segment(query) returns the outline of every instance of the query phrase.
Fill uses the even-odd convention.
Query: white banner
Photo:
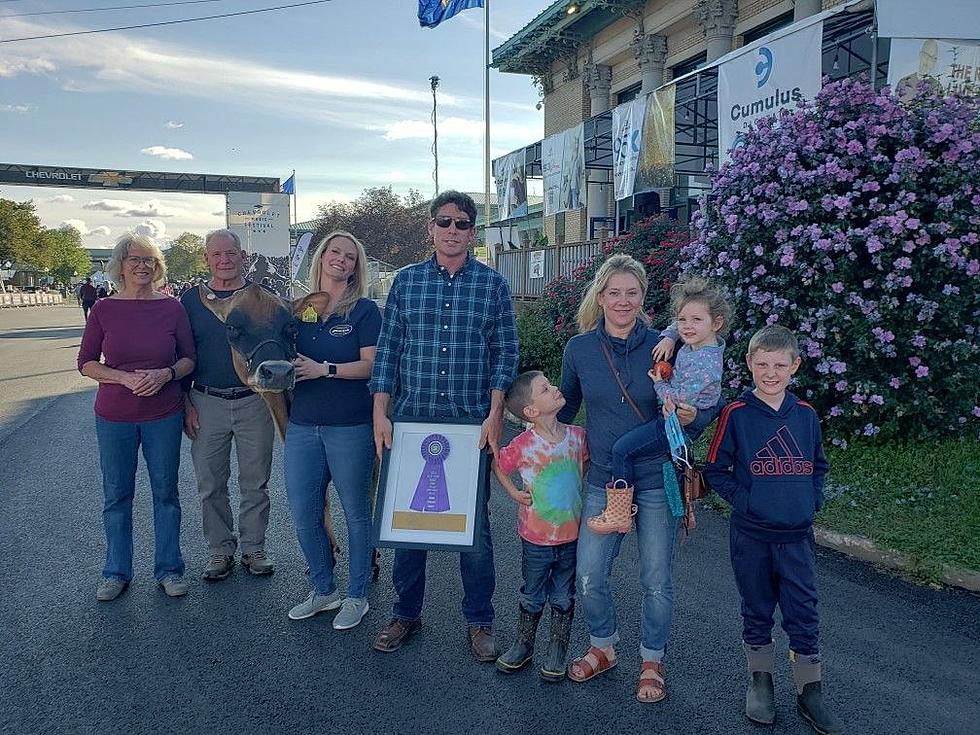
[[[584,163],[584,126],[580,124],[575,127],[549,137],[542,141],[542,173],[544,181],[545,214],[552,214],[584,207],[582,195],[586,187],[586,171]]]
[[[293,248],[290,265],[290,270],[292,281],[291,297],[295,298],[309,292],[308,285],[309,274],[312,264],[306,256],[311,255],[310,246],[313,236],[313,232],[306,232],[299,239]]]
[[[980,42],[972,41],[921,39],[892,39],[890,52],[888,82],[899,99],[907,102],[915,97],[920,84],[924,84],[925,90],[940,93],[959,93],[980,94]]]
[[[268,286],[285,298],[289,298],[290,280],[289,195],[276,193],[228,192],[226,197],[227,227],[238,235],[248,256],[248,278]]]
[[[494,172],[498,201],[498,220],[503,220],[528,215],[528,206],[525,167],[525,150],[521,149],[494,160]]]
[[[980,9],[976,0],[876,0],[876,15],[878,26],[878,34],[882,37],[893,38],[980,39]]]
[[[635,177],[640,154],[644,117],[648,98],[644,95],[615,107],[612,115],[614,194],[617,201],[633,195]]]
[[[528,275],[530,279],[538,279],[544,277],[544,250],[537,250],[529,252],[529,258]]]
[[[757,42],[748,46],[738,55],[718,66],[719,150],[721,161],[726,161],[730,150],[741,143],[742,136],[749,125],[759,118],[777,113],[782,108],[793,109],[801,100],[814,98],[821,87],[822,34],[823,22],[818,22],[768,42]]]

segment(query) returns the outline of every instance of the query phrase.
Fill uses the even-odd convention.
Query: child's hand
[[[675,410],[676,407],[670,395],[667,395],[664,400],[663,411],[663,415],[665,419],[669,417]]]
[[[525,490],[521,490],[506,488],[507,492],[513,500],[522,505],[528,506],[532,505],[531,493]]]
[[[652,369],[647,372],[649,378],[655,383],[662,382],[663,379],[659,372]]]
[[[663,361],[668,360],[673,354],[676,340],[664,336],[657,344],[652,351],[652,357],[653,361]]]

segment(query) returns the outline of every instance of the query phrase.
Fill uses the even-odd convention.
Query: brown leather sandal
[[[585,655],[572,661],[567,667],[567,675],[570,680],[580,683],[587,681],[603,673],[616,666],[618,659],[610,660],[603,650],[595,646],[591,646]],[[576,667],[583,673],[576,675],[572,667]]]
[[[636,696],[637,700],[643,703],[656,703],[663,700],[668,696],[664,678],[665,672],[662,662],[650,661],[642,661]]]

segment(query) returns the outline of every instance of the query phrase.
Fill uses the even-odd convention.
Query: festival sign
[[[719,152],[722,162],[727,160],[731,149],[741,145],[745,130],[755,121],[765,116],[777,114],[781,109],[792,109],[801,101],[813,98],[821,89],[822,37],[823,21],[802,27],[778,38],[758,41],[734,53],[718,66],[718,102]]]
[[[285,298],[289,298],[291,281],[290,268],[289,195],[276,193],[230,192],[226,196],[227,228],[238,235],[248,258],[247,277],[252,281],[266,285]]]
[[[634,185],[632,193],[640,193],[672,187],[674,183],[675,149],[675,85],[671,84],[657,90],[648,97],[642,128],[643,132]]]
[[[890,49],[888,81],[897,97],[904,103],[914,99],[920,90],[942,94],[958,93],[975,95],[980,93],[980,42],[963,40],[915,39],[891,39]]]
[[[612,118],[612,134],[614,189],[615,197],[618,201],[633,195],[635,178],[640,155],[645,112],[647,105],[647,96],[640,96],[613,109]]]
[[[498,220],[503,220],[528,215],[528,205],[525,166],[525,150],[521,149],[496,159],[493,166],[498,200]]]

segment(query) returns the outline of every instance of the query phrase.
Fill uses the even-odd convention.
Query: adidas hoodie
[[[739,398],[721,410],[716,431],[710,446],[704,473],[713,490],[732,506],[731,524],[749,536],[767,542],[792,542],[804,538],[810,531],[815,513],[823,505],[823,488],[828,466],[822,447],[821,431],[817,415],[812,406],[787,391],[780,410],[775,410],[754,395],[751,390],[745,390]]]

